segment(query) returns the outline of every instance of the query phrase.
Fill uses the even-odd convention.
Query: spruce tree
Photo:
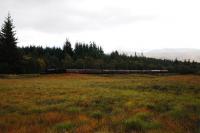
[[[67,38],[63,47],[64,56],[67,54],[72,57],[73,55],[73,49],[72,49],[70,41],[69,41]]]
[[[11,17],[9,13],[1,29],[0,36],[0,65],[1,65],[0,69],[0,73],[15,73],[19,72],[19,69],[20,55],[17,48],[17,38],[15,37],[16,33],[14,30],[13,19],[12,21]]]

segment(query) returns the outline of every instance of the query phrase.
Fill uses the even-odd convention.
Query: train
[[[168,70],[117,70],[101,69],[46,69],[45,72],[41,73],[44,74],[53,74],[66,73],[70,73],[85,74],[125,74],[140,73],[151,73],[149,74],[156,73],[168,73]]]

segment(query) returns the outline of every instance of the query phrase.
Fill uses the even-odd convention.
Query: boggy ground
[[[89,75],[67,74],[63,74],[61,75],[22,76],[6,77],[0,79],[0,133],[7,133],[62,133],[66,132],[79,133],[91,133],[95,132],[102,133],[122,133],[126,132],[143,133],[200,133],[200,76],[190,75],[173,75],[169,76],[143,75]]]

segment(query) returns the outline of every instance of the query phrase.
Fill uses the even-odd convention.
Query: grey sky
[[[20,46],[23,45],[30,45],[30,44],[46,46],[61,46],[67,36],[73,43],[77,41],[82,41],[86,42],[93,41],[100,45],[108,52],[116,49],[124,51],[130,51],[151,49],[158,48],[184,48],[189,47],[196,48],[200,48],[200,19],[199,10],[200,2],[197,0],[167,0],[169,1],[161,0],[103,0],[36,0],[0,0],[0,21],[2,23],[8,12],[10,12],[15,23]]]

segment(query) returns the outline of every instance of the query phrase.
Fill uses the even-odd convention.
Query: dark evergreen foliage
[[[74,52],[76,60],[78,58],[82,58],[89,57],[98,58],[102,57],[104,53],[101,47],[99,47],[93,42],[92,41],[89,45],[84,43],[77,42],[75,45],[75,47]]]
[[[117,51],[115,51],[110,54],[105,54],[102,48],[98,46],[93,42],[89,43],[89,44],[78,42],[75,44],[75,48],[73,49],[69,40],[66,40],[62,49],[61,48],[51,47],[53,48],[48,47],[44,48],[39,46],[40,47],[33,46],[21,47],[17,47],[17,40],[15,34],[13,23],[9,14],[2,27],[0,34],[0,73],[37,73],[44,72],[48,69],[53,70],[58,70],[59,73],[60,70],[69,69],[106,69],[114,70],[112,69],[120,70],[118,69],[129,70],[169,70],[169,72],[178,73],[199,73],[200,68],[200,64],[196,62],[185,61],[183,62],[176,60],[166,60],[150,58],[146,57],[142,54],[140,57],[136,52],[134,56],[128,56],[124,54],[121,54]]]
[[[8,13],[8,16],[4,22],[4,23],[1,30],[0,35],[0,73],[16,73],[20,72],[20,67],[19,69],[20,61],[20,56],[19,52],[17,48],[17,38],[15,36],[16,32],[15,34],[13,22],[10,15]]]
[[[29,65],[32,63],[28,63],[28,67],[24,68],[24,70],[30,67],[29,71],[28,72],[41,72],[42,70],[49,69],[67,69],[71,68],[78,69],[113,69],[120,70],[118,69],[131,70],[169,70],[169,72],[178,73],[198,73],[200,69],[200,64],[196,62],[192,62],[188,61],[183,62],[176,60],[171,60],[150,58],[143,56],[128,56],[124,54],[119,54],[119,52],[115,51],[110,54],[104,54],[103,50],[95,45],[91,46],[91,44],[80,43],[76,43],[75,48],[73,51],[73,55],[71,56],[67,55],[67,56],[62,55],[64,49],[56,48],[55,47],[51,48],[48,47],[46,48],[32,46],[28,47],[24,47],[20,48],[20,49],[24,56],[24,61],[25,59],[28,61],[33,63],[31,64],[37,64],[35,65]],[[40,60],[38,63],[38,59]]]
[[[73,55],[73,50],[70,42],[67,38],[66,41],[63,47],[63,50],[65,57],[66,55],[67,54],[72,57]]]

